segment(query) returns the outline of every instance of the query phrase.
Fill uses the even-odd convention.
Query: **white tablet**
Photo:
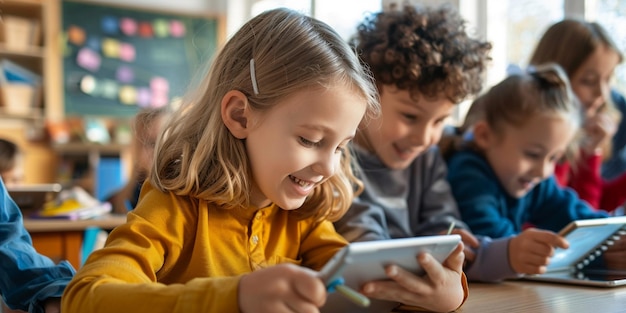
[[[339,278],[343,278],[346,285],[357,291],[361,289],[363,284],[370,281],[388,279],[383,268],[390,264],[395,264],[417,275],[425,274],[417,262],[417,255],[422,252],[427,252],[440,262],[444,261],[456,247],[462,238],[458,235],[441,235],[439,236],[430,236],[352,243],[341,250],[329,261],[319,273],[327,286]],[[389,312],[400,303],[372,299],[369,307],[360,307],[336,292],[331,292],[320,312],[349,312],[353,313],[370,312]]]

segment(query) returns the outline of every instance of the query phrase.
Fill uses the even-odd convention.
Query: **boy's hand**
[[[326,299],[326,290],[322,280],[319,279],[316,272],[309,269],[291,264],[280,264],[274,266],[253,272],[242,277],[239,286],[238,295],[240,311],[244,313],[255,312],[261,313],[302,312],[312,313],[319,312],[319,308],[323,305]]]
[[[463,246],[461,242],[457,247],[442,264],[438,262],[428,253],[422,253],[416,258],[427,275],[419,277],[412,273],[408,272],[397,266],[393,265],[387,267],[386,271],[391,280],[369,282],[364,285],[362,293],[368,297],[399,302],[408,305],[417,306],[431,311],[446,312],[454,310],[460,306],[464,298],[464,292],[462,284],[462,266],[464,261]]]
[[[508,250],[509,260],[511,266],[515,272],[523,274],[541,274],[545,272],[556,247],[565,249],[569,247],[568,243],[565,239],[554,232],[532,228],[525,230],[517,236],[511,239]]]

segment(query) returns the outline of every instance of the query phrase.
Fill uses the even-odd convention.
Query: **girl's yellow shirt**
[[[220,209],[208,202],[189,197],[177,196],[172,193],[162,193],[147,182],[143,187],[141,200],[136,209],[129,213],[127,222],[112,231],[104,248],[93,252],[66,289],[62,299],[62,312],[68,313],[99,312],[164,312],[239,312],[237,293],[238,283],[241,275],[264,267],[287,262],[318,270],[340,249],[347,244],[328,221],[316,223],[311,219],[300,221],[295,219],[292,214],[273,205],[262,209]]]

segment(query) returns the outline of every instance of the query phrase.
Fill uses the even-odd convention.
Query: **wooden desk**
[[[107,215],[102,217],[91,219],[74,221],[62,220],[34,219],[24,218],[24,226],[31,236],[33,241],[33,245],[38,252],[51,258],[54,262],[58,262],[62,260],[68,260],[76,270],[80,267],[81,253],[84,230],[90,227],[98,227],[106,230],[110,230],[121,224],[126,222],[126,215]]]
[[[594,312],[601,313],[626,312],[626,287],[602,288],[522,281],[508,281],[495,284],[477,283],[470,283],[469,288],[470,294],[468,300],[457,312],[467,313],[484,312],[502,312],[506,313],[525,312],[542,313],[565,312]]]

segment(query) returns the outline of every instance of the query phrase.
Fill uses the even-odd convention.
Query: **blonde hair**
[[[184,98],[180,108],[174,112],[164,129],[162,138],[157,142],[154,167],[151,173],[151,183],[162,191],[169,191],[178,195],[195,197],[213,202],[223,208],[248,207],[250,203],[251,179],[251,170],[243,141],[234,137],[223,123],[220,111],[221,100],[229,90],[238,90],[245,94],[251,107],[259,112],[269,110],[282,99],[304,89],[315,87],[328,88],[339,85],[345,86],[361,96],[367,104],[367,114],[377,114],[380,110],[375,86],[369,73],[360,65],[356,54],[332,28],[320,21],[288,9],[281,8],[265,12],[251,19],[230,39],[215,58],[208,72],[194,91]],[[337,219],[347,210],[356,192],[360,192],[362,185],[353,174],[350,154],[344,153],[340,167],[336,174],[317,187],[300,208],[293,212],[300,218],[311,217]]]

